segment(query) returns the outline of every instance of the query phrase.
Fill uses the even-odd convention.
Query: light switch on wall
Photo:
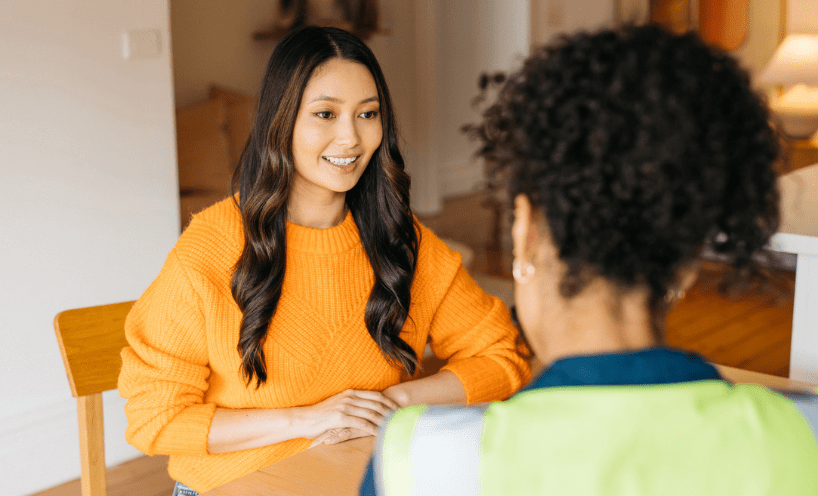
[[[161,54],[161,32],[157,29],[136,29],[122,32],[122,55],[124,59],[129,60],[158,58]]]

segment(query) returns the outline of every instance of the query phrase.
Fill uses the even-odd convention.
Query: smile
[[[339,166],[346,166],[351,164],[357,160],[358,156],[346,158],[339,158],[323,156],[322,158],[327,161],[334,165]]]

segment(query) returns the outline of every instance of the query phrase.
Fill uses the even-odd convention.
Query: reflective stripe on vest
[[[482,437],[487,405],[463,408],[452,406],[419,406],[397,411],[384,425],[393,425],[382,433],[374,462],[375,485],[378,494],[389,496],[406,496],[436,494],[444,494],[450,496],[480,495],[480,461]]]

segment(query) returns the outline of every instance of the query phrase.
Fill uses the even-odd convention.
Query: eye
[[[332,112],[328,111],[320,111],[312,114],[321,119],[329,119],[333,116]]]
[[[359,115],[365,119],[372,119],[376,118],[379,114],[380,113],[376,110],[372,110],[370,111],[366,111]]]

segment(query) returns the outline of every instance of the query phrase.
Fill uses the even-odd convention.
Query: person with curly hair
[[[470,131],[482,142],[480,154],[506,186],[514,205],[513,227],[515,302],[520,324],[543,369],[525,389],[507,401],[476,408],[419,406],[397,411],[381,429],[376,453],[361,487],[361,494],[602,495],[818,495],[818,448],[815,437],[816,397],[787,397],[756,385],[735,385],[723,380],[714,367],[693,353],[667,347],[663,342],[666,313],[697,278],[697,260],[705,246],[715,251],[745,276],[752,273],[758,255],[778,226],[775,164],[780,150],[764,101],[752,90],[748,75],[729,55],[707,45],[694,34],[674,35],[657,26],[631,27],[565,36],[533,52],[520,69],[505,80],[493,105]]]
[[[320,443],[331,444],[376,433],[385,416],[398,407],[422,403],[479,402],[509,398],[530,376],[530,364],[517,352],[517,332],[502,301],[483,292],[462,265],[460,256],[416,220],[410,207],[409,181],[399,147],[396,120],[385,79],[372,51],[354,35],[337,28],[307,27],[290,32],[275,48],[266,71],[254,126],[233,179],[233,195],[196,215],[171,252],[158,277],[134,305],[124,325],[129,345],[123,351],[118,391],[126,398],[127,440],[145,453],[169,455],[169,474],[178,482],[174,494],[188,496],[209,490]],[[439,372],[420,378],[421,358],[427,345],[447,364]]]

